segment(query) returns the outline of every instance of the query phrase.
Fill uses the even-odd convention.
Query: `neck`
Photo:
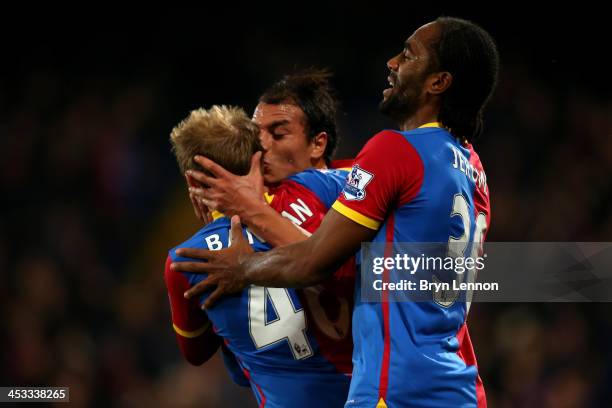
[[[427,123],[435,122],[439,121],[438,120],[439,109],[426,105],[419,109],[415,113],[404,120],[399,124],[400,130],[405,131],[415,129]]]
[[[328,168],[324,159],[323,160],[322,158],[315,161],[311,162],[313,168],[318,169],[326,169]]]

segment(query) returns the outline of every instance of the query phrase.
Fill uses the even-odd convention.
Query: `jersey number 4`
[[[306,334],[306,321],[304,309],[297,310],[287,290],[283,288],[269,288],[252,285],[249,289],[249,329],[251,337],[257,349],[263,348],[277,343],[287,341],[290,349],[295,359],[304,359],[313,355],[312,348],[308,341]],[[269,304],[274,309],[273,314],[276,318],[267,322]]]

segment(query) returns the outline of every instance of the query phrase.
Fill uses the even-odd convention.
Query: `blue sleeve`
[[[346,170],[322,170],[308,169],[308,170],[292,175],[289,179],[301,185],[315,193],[324,205],[329,209],[336,200],[344,187],[348,173]]]

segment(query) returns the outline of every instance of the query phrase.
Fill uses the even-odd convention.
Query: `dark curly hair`
[[[438,119],[445,126],[457,137],[463,138],[470,142],[474,140],[482,133],[483,125],[483,111],[491,96],[496,86],[499,68],[499,55],[495,42],[489,34],[479,26],[469,21],[452,17],[439,17],[436,21],[440,28],[441,33],[439,39],[433,46],[436,67],[431,67],[438,71],[449,71],[453,77],[452,83],[448,90],[442,95],[442,102]]]
[[[270,86],[259,98],[259,102],[270,104],[290,103],[299,107],[304,113],[306,120],[305,131],[309,141],[321,132],[327,132],[327,143],[324,155],[325,163],[330,164],[338,142],[336,118],[338,103],[335,92],[330,83],[331,74],[328,70],[312,68],[285,76]]]

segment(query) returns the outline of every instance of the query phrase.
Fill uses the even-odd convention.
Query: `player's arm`
[[[320,283],[331,276],[344,262],[358,251],[362,242],[369,241],[374,237],[377,231],[359,224],[341,214],[332,208],[325,217],[321,225],[309,239],[289,246],[278,248],[267,252],[265,257],[257,253],[245,259],[243,266],[245,279],[250,284],[272,287],[306,287]]]
[[[216,288],[205,302],[205,307],[211,307],[218,298],[224,294],[237,292],[251,284],[272,287],[306,287],[320,283],[331,276],[342,264],[360,248],[361,243],[372,239],[377,231],[360,224],[331,209],[327,214],[318,230],[307,240],[287,246],[260,253],[253,253],[250,246],[242,234],[239,217],[232,217],[232,246],[224,250],[211,251],[189,248],[183,248],[176,251],[180,256],[208,259],[208,263],[196,262],[184,262],[172,264],[173,268],[200,273],[208,273],[208,277],[188,290],[185,294],[189,299],[211,288]]]
[[[310,235],[310,233],[282,216],[269,205],[265,203],[261,203],[250,205],[246,202],[243,206],[243,210],[238,214],[243,223],[247,225],[251,231],[263,239],[273,247],[283,246],[306,240]]]
[[[201,365],[213,356],[221,344],[221,340],[213,331],[210,322],[198,304],[197,298],[185,299],[184,293],[190,286],[184,274],[170,269],[171,258],[167,257],[164,276],[168,292],[171,309],[172,321],[180,351],[186,360],[193,365]]]
[[[194,170],[188,172],[188,177],[209,187],[205,189],[194,186],[190,186],[190,193],[208,206],[229,216],[238,215],[244,224],[258,236],[274,247],[286,245],[305,240],[309,234],[279,214],[263,200],[263,180],[261,175],[260,164],[261,153],[257,152],[253,157],[249,174],[245,176],[238,176],[229,172],[207,158],[200,156],[196,156],[195,160],[214,175],[214,178]]]

